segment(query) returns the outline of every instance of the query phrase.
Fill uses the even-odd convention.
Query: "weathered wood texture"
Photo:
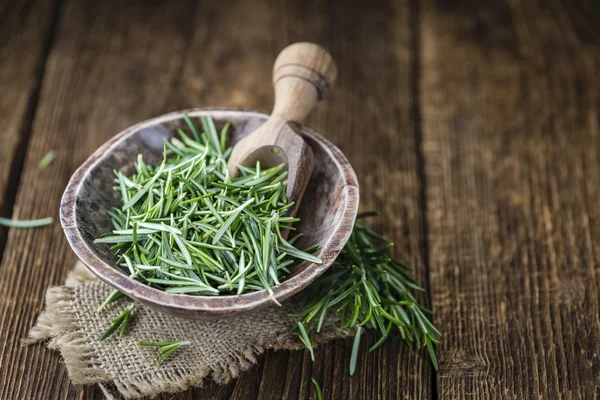
[[[397,338],[370,355],[364,348],[355,378],[346,376],[351,344],[339,341],[317,349],[314,364],[306,352],[269,352],[237,379],[224,387],[212,384],[164,399],[314,399],[310,377],[318,378],[327,399],[422,398],[562,398],[587,399],[600,396],[600,279],[598,247],[600,240],[600,172],[598,126],[600,39],[600,8],[592,2],[493,1],[353,2],[242,0],[227,2],[64,1],[61,6],[51,1],[0,4],[0,120],[8,129],[0,129],[0,213],[17,215],[22,218],[56,216],[62,191],[72,171],[101,143],[130,124],[174,109],[211,106],[239,106],[269,110],[272,104],[271,65],[278,52],[290,42],[311,40],[331,51],[340,71],[336,89],[306,123],[338,144],[358,171],[363,208],[383,212],[377,228],[397,243],[397,256],[413,264],[430,292],[436,322],[445,334],[439,352],[442,370],[435,376],[425,355],[412,352]],[[21,343],[42,307],[45,288],[61,282],[74,260],[58,224],[38,230],[10,230],[0,270],[0,399],[104,398],[97,387],[72,387],[59,357],[42,346],[22,347]],[[53,148],[59,156],[46,171],[37,170],[38,159]]]
[[[436,376],[439,398],[508,399],[596,398],[600,393],[600,326],[599,315],[600,283],[598,246],[600,242],[598,131],[598,69],[600,38],[597,23],[600,9],[566,2],[468,1],[457,4],[430,1],[422,5],[421,25],[423,146],[425,162],[432,301],[437,314],[435,320],[445,335],[440,351],[442,371]]]
[[[11,216],[16,189],[18,184],[31,127],[31,119],[38,100],[39,86],[52,36],[52,29],[55,17],[56,1],[16,1],[10,2],[0,2],[0,118],[2,144],[0,148],[0,217]],[[0,261],[2,257],[8,229],[0,227]]]

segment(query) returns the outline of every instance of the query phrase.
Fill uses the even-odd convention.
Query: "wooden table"
[[[600,397],[600,115],[600,8],[590,0],[574,5],[569,1],[382,1],[373,6],[366,1],[162,1],[0,0],[0,216],[20,218],[57,217],[61,194],[72,172],[104,141],[134,122],[184,107],[239,106],[269,110],[272,103],[271,66],[278,51],[291,42],[309,39],[330,49],[341,70],[336,89],[307,123],[339,145],[351,161],[360,179],[363,209],[377,209],[383,214],[376,227],[397,242],[397,256],[413,265],[428,291],[420,298],[435,310],[434,322],[445,335],[438,351],[442,370],[435,374],[424,352],[411,352],[397,337],[372,354],[364,353],[355,377],[346,375],[351,342],[336,342],[318,349],[314,364],[305,352],[267,352],[257,365],[226,386],[211,385],[168,399],[314,399],[310,378],[318,378],[328,399],[458,398],[492,399],[591,399]],[[59,356],[43,346],[22,347],[21,343],[42,308],[45,289],[62,282],[75,260],[57,222],[45,229],[0,229],[0,399],[103,398],[98,388],[72,386]],[[45,171],[37,168],[41,156],[54,149],[57,159]]]

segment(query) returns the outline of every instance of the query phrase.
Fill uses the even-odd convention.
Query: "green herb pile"
[[[218,134],[210,117],[202,119],[203,132],[199,133],[190,119],[185,116],[192,137],[180,130],[180,137],[167,142],[163,162],[156,166],[147,166],[140,157],[135,165],[136,173],[128,178],[116,170],[116,187],[123,205],[109,212],[115,229],[95,242],[112,244],[119,257],[118,264],[134,278],[166,292],[197,295],[240,294],[250,291],[270,289],[288,276],[290,264],[300,259],[320,263],[320,259],[293,246],[294,239],[286,240],[281,232],[298,220],[285,215],[292,205],[286,198],[286,173],[281,166],[268,169],[240,167],[241,176],[231,181],[227,171],[227,159],[232,149],[225,147],[228,125]],[[312,359],[314,338],[322,329],[326,316],[333,312],[339,314],[342,328],[356,329],[350,364],[350,375],[355,373],[363,329],[370,326],[380,332],[381,337],[369,350],[374,351],[388,338],[394,328],[410,347],[426,347],[436,370],[438,365],[434,349],[441,335],[425,315],[431,312],[418,304],[413,292],[422,290],[410,267],[394,259],[390,254],[393,244],[357,220],[352,235],[333,265],[307,289],[311,300],[305,311],[295,315],[299,320],[291,329],[309,349]],[[125,332],[134,307],[133,303],[123,311],[99,339],[104,340],[117,331],[121,337]],[[158,365],[167,356],[189,342],[176,341],[172,342],[140,342],[140,345],[156,347],[159,354]],[[123,295],[115,289],[97,311],[101,311]],[[362,213],[360,219],[377,213]],[[320,390],[317,382],[313,380],[318,394]]]
[[[370,326],[380,331],[381,337],[369,350],[372,351],[379,347],[388,337],[392,329],[396,328],[401,336],[410,347],[426,347],[436,370],[438,365],[433,346],[438,343],[441,333],[434,327],[425,314],[431,312],[420,305],[410,291],[423,291],[418,282],[413,276],[410,267],[392,258],[389,252],[393,247],[392,243],[367,227],[362,222],[357,221],[349,241],[331,267],[308,288],[311,302],[305,311],[295,315],[300,319],[292,329],[292,333],[296,334],[309,350],[314,361],[312,337],[320,332],[326,316],[331,312],[340,314],[342,328],[357,328],[350,363],[350,375],[355,373],[363,326]],[[358,218],[377,215],[375,212],[362,213]]]
[[[240,167],[241,175],[233,180],[228,175],[227,160],[232,149],[226,149],[227,125],[218,133],[211,118],[202,118],[203,133],[199,131],[190,119],[185,116],[191,136],[179,129],[179,137],[166,142],[163,162],[155,166],[146,165],[140,155],[135,165],[135,173],[128,177],[116,170],[116,189],[122,205],[108,211],[115,229],[95,241],[110,244],[119,257],[117,264],[133,278],[169,293],[196,295],[240,294],[265,289],[269,291],[289,275],[289,266],[299,259],[321,264],[320,259],[293,246],[294,239],[287,241],[281,233],[299,219],[286,216],[286,212],[294,205],[286,199],[287,173],[282,165],[267,169]]]

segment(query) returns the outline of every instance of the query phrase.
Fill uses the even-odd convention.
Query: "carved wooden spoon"
[[[268,168],[283,164],[287,165],[288,177],[287,196],[289,201],[294,201],[294,206],[288,213],[295,216],[313,169],[313,152],[301,136],[301,125],[320,100],[324,99],[332,88],[337,75],[337,68],[330,54],[318,45],[312,43],[302,42],[290,45],[281,51],[274,64],[273,71],[273,81],[275,92],[275,104],[270,118],[260,127],[235,145],[228,163],[230,178],[238,175],[238,165],[255,166],[258,160],[262,168]]]

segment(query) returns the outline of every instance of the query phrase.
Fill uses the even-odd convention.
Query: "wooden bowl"
[[[66,189],[61,202],[60,219],[67,238],[74,251],[95,275],[134,300],[166,313],[190,319],[205,319],[222,318],[274,305],[266,290],[241,295],[213,296],[197,296],[167,293],[131,279],[116,266],[116,258],[107,244],[95,244],[94,239],[113,229],[107,211],[118,204],[118,199],[113,189],[115,168],[128,175],[133,173],[133,163],[139,153],[143,154],[146,163],[156,164],[162,160],[163,140],[172,137],[178,128],[186,126],[182,116],[185,111],[195,122],[202,116],[212,116],[218,129],[228,121],[232,124],[230,144],[234,144],[263,124],[269,115],[254,111],[215,109],[194,109],[175,112],[140,123],[123,131],[104,144],[76,170]],[[344,246],[351,233],[358,209],[359,195],[358,183],[352,167],[339,149],[321,136],[307,128],[302,128],[303,136],[314,152],[315,166],[298,214],[301,219],[297,229],[305,235],[298,241],[298,248],[306,248],[314,244],[321,245],[316,255],[324,261],[321,265],[301,261],[293,266],[290,277],[272,289],[277,300],[281,301],[303,289],[329,268]]]

